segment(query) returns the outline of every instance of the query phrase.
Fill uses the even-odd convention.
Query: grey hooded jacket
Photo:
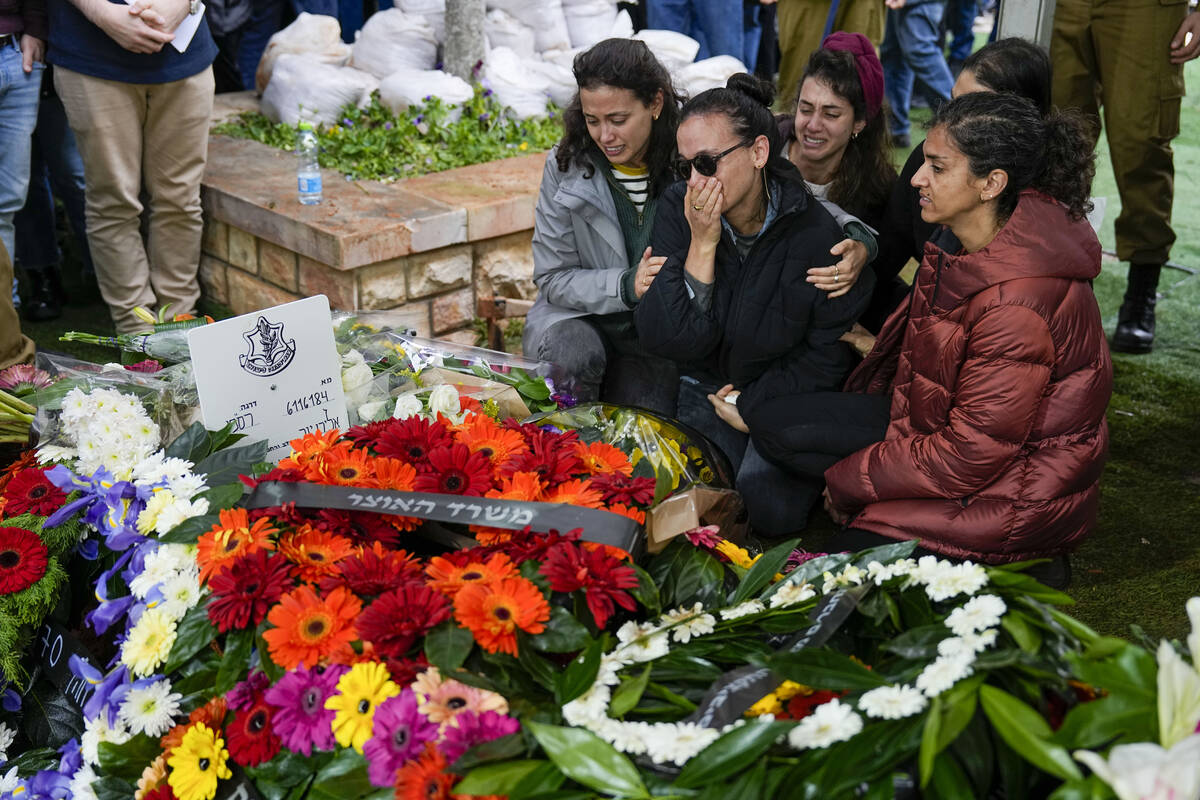
[[[527,315],[523,341],[524,352],[531,357],[538,357],[545,332],[556,322],[589,314],[607,314],[631,310],[620,296],[621,275],[633,265],[629,264],[612,194],[602,174],[596,170],[590,179],[585,177],[584,169],[573,163],[566,172],[559,171],[556,160],[556,147],[547,158],[536,207],[532,249],[534,268],[533,278],[538,290],[536,302]]]

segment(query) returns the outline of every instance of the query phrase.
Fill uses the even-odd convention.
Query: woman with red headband
[[[890,143],[883,113],[883,70],[872,44],[863,34],[838,32],[826,37],[821,48],[812,54],[798,87],[795,114],[777,117],[786,157],[798,168],[815,197],[838,206],[833,210],[849,236],[834,247],[833,253],[843,258],[836,265],[809,270],[808,281],[837,298],[850,290],[863,269],[876,256],[874,240],[862,223],[878,230],[896,177],[890,158]],[[877,276],[876,294],[890,295],[896,275]],[[850,215],[861,222],[848,222]],[[881,308],[887,300],[879,299]]]

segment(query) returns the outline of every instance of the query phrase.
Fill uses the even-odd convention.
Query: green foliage
[[[459,109],[433,97],[397,115],[381,103],[376,93],[365,109],[348,106],[342,110],[342,122],[318,128],[320,166],[339,171],[351,178],[388,181],[550,149],[563,134],[555,108],[548,107],[546,117],[520,121],[509,117],[490,91],[476,84],[474,97]],[[218,126],[213,133],[252,139],[282,150],[295,148],[296,127],[272,123],[259,113],[244,113],[236,120]]]
[[[586,787],[609,797],[646,798],[650,796],[637,769],[627,758],[594,734],[584,729],[561,727],[529,721],[528,727],[550,759],[566,776]]]

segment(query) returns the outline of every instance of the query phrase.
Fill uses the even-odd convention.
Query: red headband
[[[835,32],[826,37],[821,45],[823,49],[849,52],[854,56],[856,69],[862,89],[868,121],[873,118],[881,111],[884,84],[882,66],[876,54],[874,46],[867,37],[859,33]]]

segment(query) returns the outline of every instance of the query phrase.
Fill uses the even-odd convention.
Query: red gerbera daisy
[[[409,761],[397,771],[395,787],[397,800],[451,800],[451,790],[458,777],[445,772],[447,765],[445,758],[432,742],[425,744],[425,751],[419,758]]]
[[[526,437],[530,448],[528,452],[515,454],[499,467],[500,474],[507,477],[518,471],[537,473],[541,479],[549,485],[554,486],[567,480],[574,475],[586,472],[583,462],[575,451],[577,436],[575,431],[560,433],[539,429],[534,433],[526,432]]]
[[[603,493],[605,504],[614,504],[648,506],[653,500],[656,483],[655,479],[647,477],[628,477],[615,473],[594,475],[590,480],[592,487],[598,489]]]
[[[208,617],[221,632],[255,626],[262,622],[271,607],[292,585],[292,565],[286,558],[260,550],[240,557],[211,578],[208,586],[214,595],[208,607]]]
[[[569,593],[582,589],[597,627],[604,628],[617,605],[631,611],[636,609],[634,598],[625,590],[637,588],[639,581],[635,570],[601,550],[590,551],[573,543],[560,543],[549,550],[540,571],[548,580],[552,591]]]
[[[38,468],[22,470],[14,476],[5,488],[3,496],[5,500],[4,512],[7,517],[15,517],[27,512],[41,516],[48,516],[58,510],[66,501],[65,494],[45,477],[45,470]]]
[[[416,491],[475,496],[482,496],[492,488],[491,465],[486,456],[478,452],[472,452],[463,444],[453,444],[449,446],[436,448],[428,452],[430,471],[418,474],[414,487]]]
[[[327,593],[339,586],[345,586],[354,594],[362,597],[377,596],[413,580],[423,581],[422,566],[415,558],[403,550],[388,551],[377,541],[369,547],[362,547],[358,553],[339,561],[335,572],[322,578],[320,583],[321,593]]]
[[[356,625],[360,638],[374,644],[377,651],[386,657],[397,658],[404,656],[418,638],[450,616],[450,605],[447,598],[424,584],[410,582],[380,596],[359,616]]]
[[[48,562],[48,550],[38,535],[26,529],[17,527],[0,527],[0,595],[8,594],[20,591],[32,585],[42,578],[46,571]]]
[[[429,469],[429,453],[436,448],[448,446],[453,443],[452,433],[444,423],[431,421],[416,416],[401,420],[393,420],[391,425],[381,433],[374,446],[379,455],[401,459],[413,465],[419,472]]]
[[[404,659],[387,659],[386,664],[393,681],[400,686],[407,686],[413,683],[419,675],[429,669],[430,665],[424,653],[420,652],[416,657]]]
[[[374,447],[375,443],[382,435],[386,431],[399,421],[391,418],[385,420],[370,422],[364,425],[354,426],[347,430],[343,437],[362,446]]]
[[[235,762],[243,766],[256,766],[273,758],[280,750],[281,742],[274,732],[272,726],[272,708],[265,700],[261,699],[248,709],[237,713],[226,729],[227,742],[230,756]]]

